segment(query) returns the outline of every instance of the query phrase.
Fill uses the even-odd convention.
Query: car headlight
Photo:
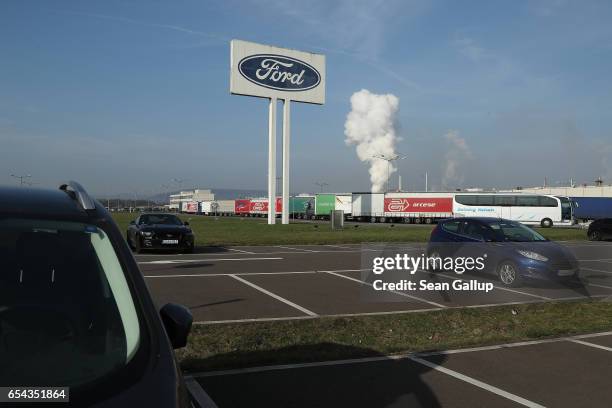
[[[522,250],[518,250],[519,253],[525,257],[535,260],[544,262],[548,261],[548,258],[538,253],[532,251]]]
[[[151,237],[153,236],[153,232],[149,231],[145,231],[141,232],[142,235],[146,237]]]

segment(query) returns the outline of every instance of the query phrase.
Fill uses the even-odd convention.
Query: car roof
[[[23,187],[0,186],[0,216],[8,215],[15,216],[50,218],[75,219],[83,219],[90,218],[94,215],[100,216],[99,205],[93,210],[87,211],[81,206],[78,200],[71,192],[67,192],[59,189],[50,189]]]
[[[513,221],[497,217],[457,217],[455,218],[451,218],[443,220],[442,222],[446,222],[455,220],[464,221],[478,221],[486,223],[494,221],[500,221],[511,222]]]

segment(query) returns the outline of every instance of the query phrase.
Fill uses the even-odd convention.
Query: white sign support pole
[[[282,224],[289,224],[289,203],[290,187],[289,189],[290,181],[290,169],[289,165],[290,161],[290,109],[291,99],[285,99],[283,107],[283,153],[282,188]]]
[[[276,118],[277,104],[277,98],[275,97],[270,98],[269,113],[269,151],[268,174],[268,224],[271,225],[275,224],[276,218],[276,130],[277,122]]]

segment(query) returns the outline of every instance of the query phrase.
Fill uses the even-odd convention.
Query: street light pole
[[[329,186],[329,184],[325,182],[315,182],[314,184],[320,187],[321,191],[322,194],[323,192],[323,190],[325,186]]]
[[[20,185],[22,188],[25,183],[24,180],[25,179],[33,177],[29,174],[25,175],[19,175],[11,174],[11,178],[12,177],[16,178],[20,180]]]
[[[388,165],[387,172],[386,191],[389,192],[390,172],[391,166],[393,161],[403,160],[404,159],[408,157],[406,156],[402,156],[398,154],[391,155],[389,156],[382,154],[378,155],[371,156],[374,158],[381,159],[387,161]],[[400,182],[398,178],[398,190],[399,188]],[[399,173],[399,165],[398,168],[398,176],[401,177]]]

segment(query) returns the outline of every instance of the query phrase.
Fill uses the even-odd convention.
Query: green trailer
[[[291,197],[290,200],[289,210],[291,218],[308,219],[314,214],[315,200],[315,196],[298,196],[296,197]]]
[[[315,213],[316,218],[329,218],[331,213],[335,208],[336,194],[317,194],[315,201]]]

